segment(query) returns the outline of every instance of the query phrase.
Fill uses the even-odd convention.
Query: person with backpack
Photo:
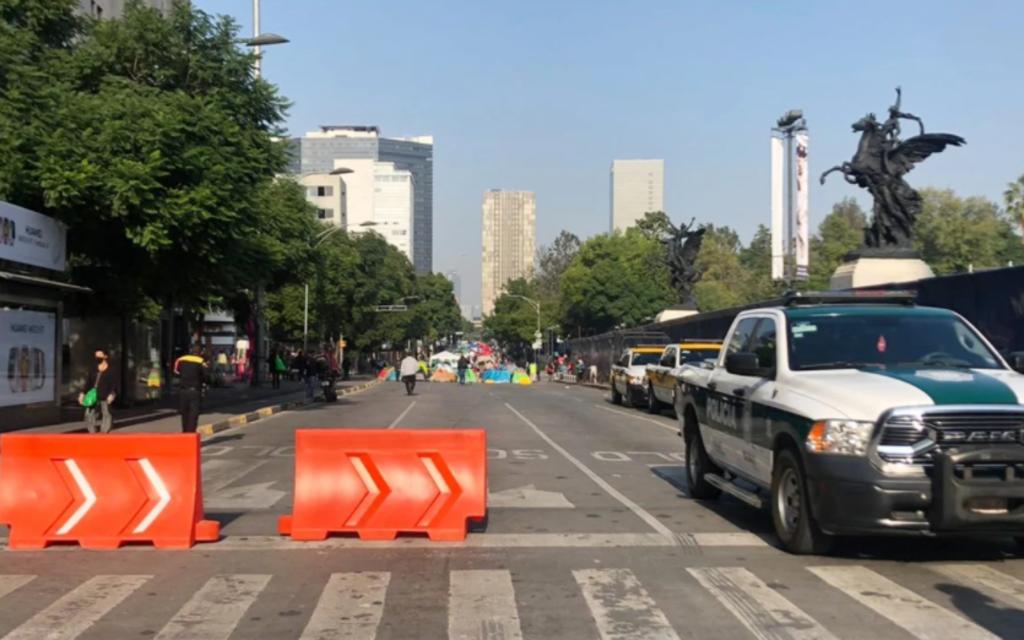
[[[117,396],[118,377],[109,361],[109,353],[103,349],[95,350],[96,367],[91,371],[84,390],[79,395],[79,402],[85,409],[85,419],[89,433],[110,433],[113,421],[110,406]]]

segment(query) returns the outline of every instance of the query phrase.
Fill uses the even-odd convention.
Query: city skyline
[[[534,191],[551,213],[537,222],[538,245],[547,244],[564,228],[584,238],[608,229],[608,165],[614,158],[651,157],[666,159],[665,210],[675,222],[691,220],[732,226],[746,242],[769,217],[769,168],[766,138],[779,114],[802,107],[816,135],[809,163],[812,174],[848,159],[854,139],[850,124],[892,98],[895,85],[904,87],[904,108],[927,113],[929,129],[958,131],[969,141],[963,152],[920,167],[911,175],[914,185],[950,188],[962,196],[980,195],[1000,202],[1006,183],[1016,178],[1024,130],[1014,125],[1024,109],[1024,88],[1004,80],[1017,74],[1018,40],[1015,27],[1024,17],[1024,4],[1006,3],[998,22],[967,5],[950,2],[831,4],[792,10],[753,3],[690,6],[666,1],[645,3],[643,12],[612,2],[593,2],[585,12],[569,4],[552,6],[527,0],[514,6],[487,6],[461,2],[450,11],[402,0],[386,5],[358,2],[318,7],[315,20],[289,2],[264,0],[262,29],[287,36],[291,43],[264,50],[263,73],[293,103],[286,126],[296,136],[325,122],[372,122],[393,133],[431,132],[441,144],[436,160],[435,271],[459,270],[468,303],[479,289],[480,255],[462,240],[479,234],[479,194],[495,183]],[[823,186],[811,183],[811,232],[837,200],[853,196],[869,211],[871,205],[860,191],[838,180]],[[206,11],[232,13],[246,35],[251,29],[250,6],[201,0],[195,3]],[[907,25],[900,35],[865,47],[857,34],[874,33],[880,13],[892,23]],[[390,24],[392,37],[385,48],[367,24]],[[569,21],[579,27],[567,34],[562,26]],[[397,10],[406,18],[396,24],[391,19]],[[620,44],[613,48],[603,46],[610,38]],[[433,33],[428,47],[421,36]]]

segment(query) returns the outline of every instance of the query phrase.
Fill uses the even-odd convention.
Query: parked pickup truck
[[[660,412],[664,406],[674,407],[676,402],[677,380],[676,375],[685,363],[699,364],[717,358],[721,347],[721,340],[688,340],[681,343],[668,345],[663,350],[657,362],[646,366],[646,385],[647,407],[649,412],[655,414]]]
[[[685,444],[690,495],[698,499],[713,499],[723,491],[758,507],[767,497],[774,527],[783,548],[794,553],[824,553],[835,535],[895,533],[927,535],[981,533],[1013,537],[1024,546],[1024,376],[1016,373],[981,334],[954,311],[915,306],[906,294],[874,294],[870,297],[822,294],[791,297],[784,306],[740,312],[727,335],[726,346],[713,369],[683,367],[676,410]],[[1012,358],[1014,369],[1024,365],[1019,355]]]
[[[646,365],[658,363],[664,347],[658,346],[642,345],[625,349],[619,359],[612,365],[610,385],[612,403],[617,404],[625,403],[632,406],[647,405],[647,390]]]

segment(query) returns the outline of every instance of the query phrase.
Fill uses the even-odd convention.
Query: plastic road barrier
[[[196,541],[207,542],[219,539],[219,522],[203,520],[198,434],[11,435],[0,436],[0,523],[11,525],[8,543],[10,549],[40,549],[54,543],[75,542],[88,549],[115,549],[127,543],[148,542],[159,548],[174,549],[190,548]]]
[[[296,540],[323,540],[331,533],[355,532],[362,540],[392,540],[399,533],[426,533],[431,540],[465,540],[469,520],[484,518],[486,511],[487,482],[486,435],[484,429],[458,430],[303,429],[296,431],[294,513],[279,520],[279,532]]]

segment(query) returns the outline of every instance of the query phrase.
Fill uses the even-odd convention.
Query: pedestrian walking
[[[300,351],[297,357],[299,364],[299,373],[305,384],[306,392],[306,400],[310,402],[315,401],[316,392],[318,385],[318,380],[315,359],[310,355]]]
[[[109,433],[112,428],[113,419],[110,406],[117,397],[117,391],[118,377],[109,360],[109,353],[104,349],[97,349],[94,354],[96,361],[96,367],[91,371],[84,390],[79,395],[79,402],[85,409],[85,419],[89,433]]]
[[[407,395],[412,395],[415,388],[416,380],[416,376],[419,371],[419,362],[411,353],[407,353],[400,365],[399,377],[405,385]]]
[[[466,374],[469,366],[469,362],[465,355],[461,355],[457,363],[457,371],[458,381],[460,385],[465,385]]]
[[[179,408],[183,433],[196,433],[201,407],[201,401],[206,380],[208,366],[201,353],[201,348],[197,345],[192,347],[191,352],[180,357],[174,363],[174,373],[179,376]]]

